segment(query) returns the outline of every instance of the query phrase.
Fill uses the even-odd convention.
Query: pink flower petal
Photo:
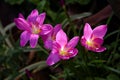
[[[53,49],[59,52],[59,51],[61,47],[59,44],[59,42],[58,44],[55,40],[53,43],[53,48],[51,49]]]
[[[46,13],[42,13],[39,15],[38,16],[36,19],[36,20],[40,25],[43,24],[44,21],[46,16]]]
[[[77,55],[78,51],[76,48],[71,48],[73,49],[68,50],[68,52],[70,56],[71,57],[75,57]]]
[[[47,39],[48,39],[49,35],[40,35],[44,43]]]
[[[99,26],[95,28],[94,27],[93,34],[94,35],[99,38],[103,38],[105,35],[107,31],[107,25],[101,25]]]
[[[19,18],[21,18],[25,19],[23,15],[20,13],[19,14]]]
[[[47,61],[46,61],[49,66],[51,66],[58,62],[59,60],[60,62],[60,60],[59,56],[55,53],[50,53],[49,57],[47,59]]]
[[[44,47],[47,49],[52,49],[52,44],[54,40],[53,41],[54,36],[55,38],[57,33],[61,28],[61,24],[57,24],[54,28],[48,35],[42,36],[42,38],[44,42]]]
[[[66,60],[70,59],[71,58],[76,56],[78,52],[79,51],[75,48],[71,48],[73,49],[68,50],[68,54],[67,54],[63,56],[59,55],[61,59]]]
[[[83,35],[80,41],[82,46],[85,46],[86,44],[86,40],[84,36]]]
[[[38,15],[38,10],[36,9],[34,9],[27,18],[27,21],[30,22],[35,22]]]
[[[76,36],[70,40],[67,45],[68,48],[73,48],[78,44],[79,38],[80,37]]]
[[[40,35],[41,34],[42,35],[46,35],[51,32],[53,28],[52,25],[48,24],[44,24],[41,29]]]
[[[59,55],[59,56],[62,60],[66,60],[70,59],[70,56],[63,56]]]
[[[30,40],[30,44],[31,48],[35,48],[37,44],[39,36],[40,35],[32,34],[31,33]]]
[[[60,44],[60,46],[65,46],[67,43],[67,36],[65,32],[61,29],[56,35],[56,42]]]
[[[30,38],[30,33],[29,33],[26,31],[25,31],[21,33],[20,40],[20,44],[23,48],[24,47]]]
[[[103,43],[103,39],[99,38],[95,38],[93,41],[94,43],[100,45],[100,47]]]
[[[44,46],[46,49],[50,49],[51,50],[52,49],[53,41],[51,40],[46,40],[44,44]]]
[[[95,52],[102,52],[106,50],[106,48],[105,47],[101,47],[97,49],[96,48]]]
[[[92,32],[91,26],[87,23],[86,22],[84,29],[84,36],[87,40],[88,39],[90,38],[93,31]]]
[[[18,29],[23,30],[31,31],[30,30],[30,26],[28,22],[22,18],[15,18],[14,21]]]
[[[53,33],[54,31],[55,36],[59,30],[60,30],[62,25],[61,24],[57,24],[54,28]]]

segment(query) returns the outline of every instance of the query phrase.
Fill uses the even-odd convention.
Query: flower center
[[[99,44],[91,40],[89,40],[85,43],[90,47],[95,48],[99,48],[101,46]]]
[[[89,46],[92,46],[93,44],[94,43],[90,40],[89,40],[85,43]]]
[[[57,37],[53,35],[52,38],[52,40],[55,40],[56,38]]]
[[[61,56],[65,56],[69,54],[68,53],[67,50],[63,48],[63,49],[60,50],[60,54]]]
[[[41,31],[36,25],[32,25],[32,32],[33,34],[37,34],[41,32]]]

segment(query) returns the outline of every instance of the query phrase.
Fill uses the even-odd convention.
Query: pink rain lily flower
[[[56,40],[53,44],[53,47],[51,52],[48,58],[47,59],[47,64],[50,66],[56,63],[61,60],[67,60],[77,55],[78,51],[75,47],[77,44],[79,40],[79,37],[77,36],[74,37],[68,42],[67,38],[68,39],[66,34],[62,29],[60,30],[59,31],[56,35]]]
[[[43,36],[44,46],[46,49],[50,49],[51,51],[53,43],[55,40],[56,42],[56,34],[57,34],[60,29],[61,31],[61,27],[62,25],[61,24],[57,24],[51,32],[51,34],[50,32],[47,36]]]
[[[30,41],[30,45],[32,49],[33,48],[36,47],[38,40],[39,36],[46,35],[52,31],[52,26],[49,24],[43,24],[43,23],[45,19],[46,13],[44,13],[38,14],[38,11],[35,9],[34,9],[27,18],[26,21],[22,14],[19,14],[19,17],[14,19],[14,21],[18,29],[23,30],[23,31],[20,36],[20,44],[22,47],[25,46],[28,41]]]
[[[84,46],[86,49],[96,52],[104,52],[102,51],[106,50],[106,48],[100,45],[104,44],[103,43],[103,38],[105,35],[107,31],[107,26],[106,25],[102,25],[98,26],[92,30],[90,25],[87,23],[86,22],[84,29],[83,35],[81,39],[81,43],[83,47]]]

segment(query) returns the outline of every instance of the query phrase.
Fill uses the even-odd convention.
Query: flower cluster
[[[30,42],[30,46],[31,48],[35,48],[37,44],[39,36],[40,37],[41,37],[43,41],[44,45],[45,48],[51,50],[50,54],[46,61],[49,66],[53,65],[59,61],[62,60],[67,60],[71,58],[76,56],[78,54],[78,50],[79,49],[75,48],[78,43],[80,41],[82,46],[83,46],[88,50],[90,50],[96,52],[102,52],[107,49],[106,48],[102,46],[104,40],[103,39],[104,35],[105,36],[107,30],[107,26],[106,25],[102,25],[98,26],[94,29],[92,30],[90,25],[87,23],[86,23],[84,28],[83,35],[79,41],[79,37],[80,36],[76,36],[72,38],[72,39],[68,41],[68,37],[64,31],[62,30],[62,26],[61,24],[57,24],[54,28],[51,24],[44,24],[44,20],[45,20],[46,13],[44,13],[38,14],[38,12],[35,8],[26,19],[24,18],[22,14],[19,14],[19,17],[14,19],[14,21],[18,29],[23,30],[23,31],[20,36],[20,44],[22,47],[26,45],[28,41]]]
[[[26,21],[22,14],[19,14],[19,17],[15,19],[14,20],[15,23],[18,28],[18,29],[23,30],[23,31],[20,37],[20,44],[21,46],[25,46],[28,41],[30,41],[30,45],[32,49],[33,48],[37,45],[38,39],[40,36],[49,34],[52,30],[52,26],[49,24],[43,24],[43,23],[45,19],[46,13],[44,13],[38,14],[38,12],[35,8],[35,10],[33,10],[27,18],[27,19]]]

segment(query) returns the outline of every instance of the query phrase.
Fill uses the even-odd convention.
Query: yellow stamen
[[[32,32],[33,34],[37,34],[40,33],[41,30],[37,27],[34,25],[32,27]]]
[[[60,50],[60,55],[63,56],[67,55],[68,54],[67,51],[66,51],[63,49]]]
[[[91,40],[87,41],[86,43],[89,47],[96,48],[99,46],[99,45],[94,42]]]
[[[91,45],[93,44],[91,40],[89,40],[85,43],[89,46],[93,46]]]

